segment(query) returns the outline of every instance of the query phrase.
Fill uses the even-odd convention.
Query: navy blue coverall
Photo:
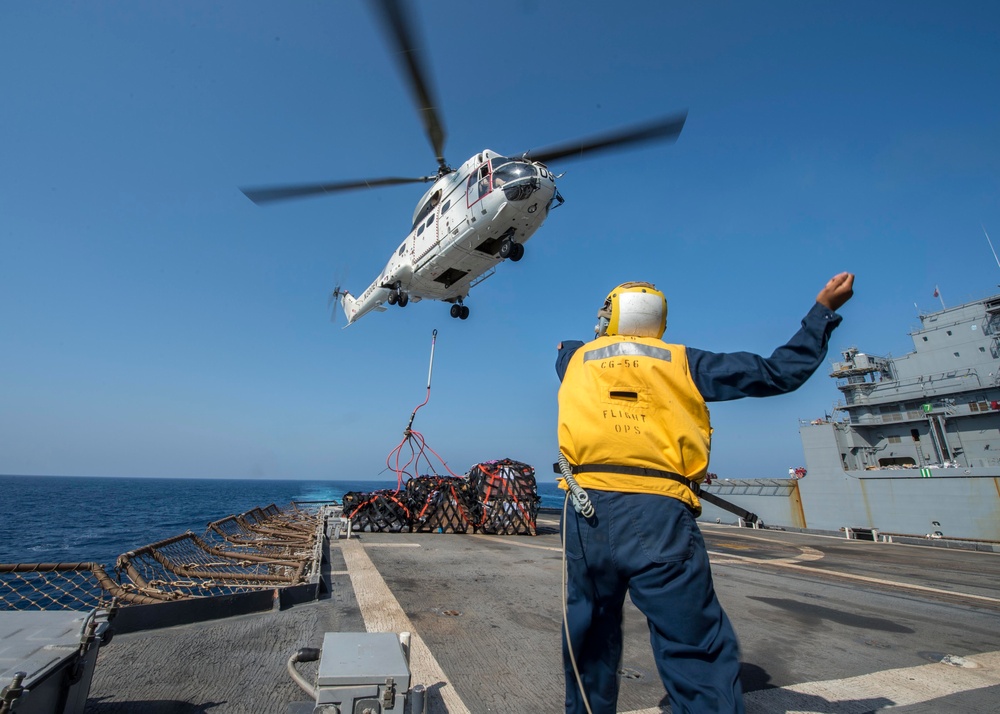
[[[681,500],[661,495],[589,490],[596,514],[587,520],[569,508],[562,527],[567,559],[567,621],[576,664],[593,714],[614,714],[619,690],[618,670],[622,651],[622,608],[626,591],[647,620],[654,657],[674,713],[744,712],[739,676],[739,650],[736,635],[715,594],[707,551],[693,513]],[[747,352],[715,353],[686,347],[693,382],[706,403],[787,393],[799,388],[825,360],[830,334],[843,318],[817,302],[803,320],[799,332],[767,358]],[[564,631],[563,647],[567,713],[585,714]],[[561,381],[571,358],[584,342],[562,342],[555,368]]]

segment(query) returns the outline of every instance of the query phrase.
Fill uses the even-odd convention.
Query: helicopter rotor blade
[[[443,125],[437,111],[437,103],[434,98],[428,74],[421,59],[421,54],[416,45],[416,26],[407,16],[403,4],[396,0],[371,0],[382,20],[391,45],[396,49],[397,60],[408,83],[426,133],[431,144],[442,174],[450,171],[443,156],[445,133]]]
[[[525,158],[544,163],[560,159],[584,158],[599,152],[635,144],[659,141],[673,141],[679,136],[687,118],[687,112],[684,111],[646,123],[625,128],[599,135],[533,151],[529,151],[524,154]]]
[[[251,188],[243,188],[239,189],[252,201],[258,205],[271,202],[340,192],[361,189],[404,184],[428,182],[436,180],[437,176],[426,176],[422,177],[391,177],[339,182],[317,183]]]

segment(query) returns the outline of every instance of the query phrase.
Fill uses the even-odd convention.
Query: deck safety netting
[[[94,563],[44,563],[40,564],[0,564],[0,610],[87,610],[110,606],[117,583],[107,573],[101,565]]]
[[[124,554],[117,560],[116,571],[127,576],[128,580],[145,594],[155,598],[180,599],[187,597],[238,593],[254,589],[291,585],[300,581],[305,564],[303,560],[279,559],[270,555],[260,555],[245,551],[228,551],[210,544],[190,532]]]
[[[226,550],[236,553],[242,552],[263,554],[280,559],[297,559],[308,554],[314,542],[315,517],[298,509],[293,503],[291,511],[282,511],[272,505],[264,509],[255,509],[239,515],[232,515],[209,524],[207,529],[211,537],[224,541]]]
[[[535,535],[539,502],[534,469],[529,465],[509,459],[479,463],[463,477],[427,475],[410,478],[399,488],[345,494],[343,501],[344,515],[352,521],[352,529],[367,532],[408,532],[481,533],[503,535]]]
[[[112,574],[103,566],[95,563],[27,564],[0,565],[0,610],[89,609],[108,607],[115,600],[119,605],[144,604],[278,588],[303,583],[318,566],[323,553],[316,547],[322,538],[322,518],[319,509],[303,509],[295,503],[283,510],[273,504],[211,523],[201,537],[190,532],[130,551],[119,556]]]

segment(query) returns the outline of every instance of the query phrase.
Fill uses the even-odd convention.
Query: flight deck
[[[537,537],[423,533],[357,533],[331,542],[324,575],[331,589],[325,598],[288,609],[119,636],[101,651],[86,711],[95,714],[118,712],[284,712],[290,703],[309,699],[285,672],[285,660],[301,646],[320,647],[325,631],[411,632],[412,683],[426,686],[426,712],[558,712],[563,710],[563,678],[560,649],[562,566],[557,514],[539,514]],[[748,713],[812,712],[850,714],[888,709],[904,712],[995,712],[1000,688],[1000,554],[702,524],[719,597],[733,621],[742,645],[742,676]],[[666,695],[654,667],[644,617],[626,600],[625,641],[619,711],[635,714],[669,711]]]

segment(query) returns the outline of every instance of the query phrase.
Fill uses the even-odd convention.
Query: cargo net
[[[540,499],[537,493],[534,469],[524,464],[507,459],[476,465],[469,473],[468,478],[476,496],[477,510],[476,529],[484,533],[502,535],[536,534],[536,520]]]
[[[272,505],[210,523],[202,537],[190,532],[133,550],[118,557],[112,576],[102,565],[94,563],[46,564],[0,564],[0,610],[80,610],[162,602],[278,588],[306,582],[321,563],[322,519],[319,509],[301,509],[294,503],[285,511]]]
[[[463,477],[423,476],[409,480],[406,484],[406,492],[412,506],[413,514],[410,525],[410,530],[417,532],[465,533],[474,528],[476,508],[475,493],[469,481]]]
[[[477,464],[464,476],[427,475],[410,478],[395,489],[346,493],[343,500],[344,515],[351,520],[351,530],[366,532],[409,532],[480,533],[500,535],[535,535],[537,515],[540,499],[537,493],[534,469],[529,465],[508,459]]]

